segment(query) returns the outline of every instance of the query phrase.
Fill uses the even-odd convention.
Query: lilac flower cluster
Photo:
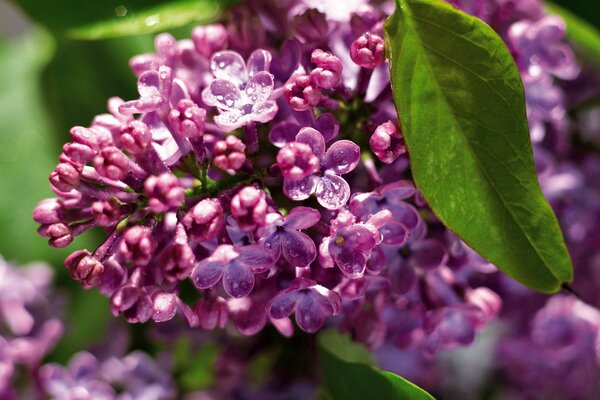
[[[334,323],[374,349],[388,342],[403,348],[411,346],[430,356],[438,350],[472,342],[476,331],[499,312],[501,300],[492,290],[470,286],[467,271],[477,270],[474,255],[436,221],[410,180],[404,141],[392,101],[382,28],[393,7],[387,3],[352,1],[342,7],[330,1],[252,1],[229,11],[226,23],[194,28],[191,39],[177,40],[165,33],[156,38],[156,52],[133,57],[130,64],[138,80],[138,100],[109,99],[109,113],[97,116],[88,127],[75,127],[49,179],[56,197],[40,202],[33,214],[52,247],[67,247],[75,237],[96,226],[105,229],[106,239],[95,251],[77,250],[64,262],[72,277],[87,288],[97,287],[110,301],[111,311],[131,322],[166,321],[178,314],[192,327],[212,329],[231,323],[244,335],[254,334],[270,323],[285,335],[293,334],[292,314],[300,330],[315,332],[326,323]],[[187,279],[198,289],[195,300],[181,294]]]
[[[107,355],[102,363],[90,353],[84,351],[75,355],[67,369],[57,364],[43,362],[62,335],[65,327],[58,315],[61,308],[58,294],[52,290],[52,269],[44,264],[33,264],[21,267],[16,267],[0,259],[0,367],[0,397],[4,399],[45,398],[50,397],[57,400],[90,399],[124,400],[146,398],[167,400],[175,398],[176,392],[168,372],[160,368],[156,362],[143,352],[137,351],[123,357],[117,354]]]

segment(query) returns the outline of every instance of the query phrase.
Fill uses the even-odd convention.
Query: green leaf
[[[597,66],[600,66],[600,27],[591,23],[593,21],[588,21],[567,9],[550,2],[545,2],[547,12],[559,15],[565,21],[567,28],[567,36],[569,40],[578,51],[580,56],[586,60],[593,63]],[[600,8],[600,3],[595,3],[594,8]],[[600,10],[594,14],[589,14],[597,16],[600,15]],[[599,17],[592,20],[595,21],[600,21]]]
[[[409,151],[414,180],[433,210],[442,222],[484,257],[510,276],[533,289],[544,292],[555,292],[572,279],[572,266],[557,220],[544,197],[537,180],[525,109],[524,91],[518,71],[510,54],[500,38],[489,26],[439,0],[397,0],[397,9],[387,23],[386,30],[394,98]]]
[[[31,18],[53,30],[60,32],[72,38],[92,40],[158,32],[194,23],[206,23],[216,20],[220,14],[222,4],[232,1],[222,2],[215,0],[81,0],[75,3],[71,0],[40,1],[36,0],[14,0]]]
[[[367,349],[353,342],[348,338],[333,331],[326,331],[319,335],[319,342],[320,358],[325,380],[325,398],[349,400],[378,399],[423,400],[435,400],[432,396],[422,389],[397,375],[371,366],[372,360]]]

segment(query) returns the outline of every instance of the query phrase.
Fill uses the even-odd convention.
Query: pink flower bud
[[[384,62],[385,54],[384,39],[380,36],[371,32],[366,32],[353,42],[350,49],[350,54],[353,61],[358,65],[365,68],[376,68]]]
[[[368,142],[374,154],[383,162],[387,164],[393,163],[400,155],[404,154],[407,150],[404,139],[402,134],[390,120],[378,126]]]
[[[229,135],[225,140],[221,140],[215,143],[213,151],[214,153],[214,157],[213,162],[215,166],[233,175],[236,171],[240,169],[246,160],[245,150],[246,146],[240,139],[233,135]]]
[[[256,229],[257,227],[264,226],[266,222],[267,208],[266,196],[264,191],[255,187],[250,186],[242,189],[232,198],[231,205],[231,213],[236,219],[241,229],[248,231]]]
[[[54,171],[50,175],[49,179],[52,185],[57,189],[61,191],[67,192],[71,190],[76,187],[79,183],[80,175],[80,169],[72,164],[66,163],[58,164]]]
[[[145,123],[140,121],[132,121],[120,128],[120,142],[122,147],[130,153],[134,155],[144,152],[150,145],[152,140],[151,132]]]
[[[177,209],[185,199],[185,193],[178,178],[170,173],[165,173],[158,176],[151,176],[146,180],[144,185],[146,193],[149,196],[148,205],[151,210],[156,213],[162,213],[172,209]]]
[[[150,228],[142,226],[133,226],[125,232],[119,246],[118,251],[122,258],[126,260],[134,263],[134,265],[146,265],[151,259],[156,248],[156,243],[152,235],[152,231]]]
[[[295,75],[284,87],[284,96],[294,110],[299,111],[305,111],[317,105],[321,99],[322,95],[320,89],[311,83],[311,78],[307,75]]]
[[[191,35],[196,51],[207,58],[217,51],[225,49],[227,45],[228,38],[226,28],[221,24],[210,24],[212,25],[200,26],[193,29]]]
[[[178,104],[177,108],[170,111],[169,116],[169,120],[176,132],[185,137],[192,138],[196,138],[203,135],[204,131],[206,116],[206,110],[197,106],[192,100],[183,99]]]
[[[287,143],[278,153],[277,158],[277,164],[279,167],[283,176],[288,179],[297,181],[315,173],[320,169],[320,160],[313,152],[310,146],[304,143],[297,142]]]
[[[113,180],[121,180],[125,178],[129,172],[129,159],[122,151],[115,147],[108,147],[101,150],[99,154],[94,159],[94,165],[97,171],[100,175]]]
[[[217,236],[222,229],[224,224],[224,219],[223,210],[218,200],[214,199],[204,199],[194,206],[182,219],[182,223],[186,228],[188,234],[193,241],[200,242],[211,239]]]
[[[311,71],[310,76],[311,81],[320,88],[326,89],[330,89],[334,87],[339,83],[343,67],[340,59],[332,54],[316,48],[311,55],[311,62],[317,65],[317,67]]]

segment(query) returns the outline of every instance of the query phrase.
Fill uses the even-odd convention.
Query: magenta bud
[[[240,169],[246,160],[245,150],[246,146],[240,139],[233,135],[229,135],[226,139],[216,142],[213,149],[214,157],[213,162],[216,167],[228,172],[228,173],[233,174]]]
[[[231,213],[236,219],[241,229],[248,231],[250,231],[265,225],[268,205],[267,205],[265,192],[262,190],[252,186],[242,188],[232,199],[231,202]]]
[[[316,48],[312,53],[311,58],[311,62],[317,65],[317,67],[311,71],[310,76],[311,81],[320,88],[327,89],[333,88],[339,83],[343,67],[340,59],[332,54]]]
[[[104,272],[104,267],[102,263],[94,257],[86,250],[82,250],[72,253],[65,261],[65,265],[74,279],[82,283],[84,287],[89,288],[96,286],[99,282]]]
[[[49,238],[49,246],[56,248],[63,248],[69,245],[73,241],[73,237],[71,233],[71,229],[65,224],[61,223],[56,223],[49,225],[43,225],[38,229],[38,233],[42,236]]]
[[[129,172],[129,159],[122,151],[115,147],[108,147],[101,150],[99,154],[94,159],[94,165],[97,171],[100,175],[113,180],[121,180],[125,178]]]
[[[39,202],[35,208],[33,212],[33,219],[38,223],[47,225],[57,223],[62,221],[62,208],[60,203],[57,198],[51,198],[49,199],[45,199]]]
[[[76,187],[79,183],[80,177],[80,169],[72,164],[68,163],[60,163],[50,175],[49,179],[52,185],[57,189],[61,191],[67,192],[71,190]]]
[[[188,234],[193,241],[200,242],[214,238],[219,234],[223,227],[224,223],[224,216],[222,207],[218,200],[214,199],[204,199],[195,205],[181,220],[183,224],[187,229]]]
[[[297,111],[305,111],[317,105],[321,99],[322,95],[320,89],[311,83],[311,78],[307,75],[295,75],[284,87],[284,96],[292,108]]]
[[[319,170],[320,166],[320,159],[315,155],[310,146],[304,143],[296,142],[286,144],[283,148],[281,148],[277,155],[277,164],[283,176],[291,180],[297,181],[313,174]]]
[[[124,234],[119,246],[118,251],[122,258],[133,263],[135,265],[146,265],[151,259],[156,248],[156,243],[153,237],[153,233],[150,228],[143,226],[132,226]]]
[[[387,164],[391,164],[402,154],[406,153],[407,149],[402,133],[397,128],[393,122],[387,121],[377,127],[370,139],[369,142],[370,147],[374,154],[383,162]]]
[[[177,133],[185,137],[192,138],[196,138],[203,135],[204,131],[206,116],[206,110],[197,106],[192,100],[184,99],[179,101],[177,108],[170,111],[169,116],[169,121]]]
[[[371,32],[366,32],[353,42],[350,49],[350,55],[353,61],[358,65],[365,68],[376,68],[384,62],[385,58],[385,54],[384,39],[380,36]]]
[[[85,164],[92,160],[96,153],[96,151],[87,145],[82,144],[74,142],[64,144],[63,149],[64,155],[72,162],[79,164]]]
[[[194,46],[197,52],[207,58],[208,58],[214,53],[227,47],[228,36],[225,28],[222,24],[214,24],[203,26],[199,26],[193,29],[191,35]]]
[[[119,222],[122,218],[122,214],[120,204],[115,200],[110,200],[106,201],[97,201],[93,203],[91,207],[94,217],[94,221],[97,225],[106,227],[111,226]]]
[[[155,213],[162,213],[172,209],[177,209],[185,199],[185,193],[178,178],[174,175],[170,173],[164,173],[159,176],[151,176],[146,180],[144,185],[146,193],[149,197],[148,204],[149,208]]]
[[[146,124],[143,122],[135,120],[121,127],[120,132],[120,142],[123,148],[133,155],[144,152],[150,145],[152,140],[152,136],[150,131]]]

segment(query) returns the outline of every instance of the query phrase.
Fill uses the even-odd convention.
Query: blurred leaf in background
[[[554,0],[545,2],[546,9],[549,13],[558,15],[563,19],[567,26],[567,34],[568,38],[579,52],[579,56],[589,62],[593,63],[597,66],[600,66],[600,2],[596,1],[575,0],[575,1]]]
[[[36,0],[13,0],[17,5],[34,20],[63,35],[73,38],[91,40],[160,32],[192,23],[207,23],[216,19],[220,14],[221,9],[233,1],[202,0],[82,0],[75,3],[71,0],[40,1]]]

